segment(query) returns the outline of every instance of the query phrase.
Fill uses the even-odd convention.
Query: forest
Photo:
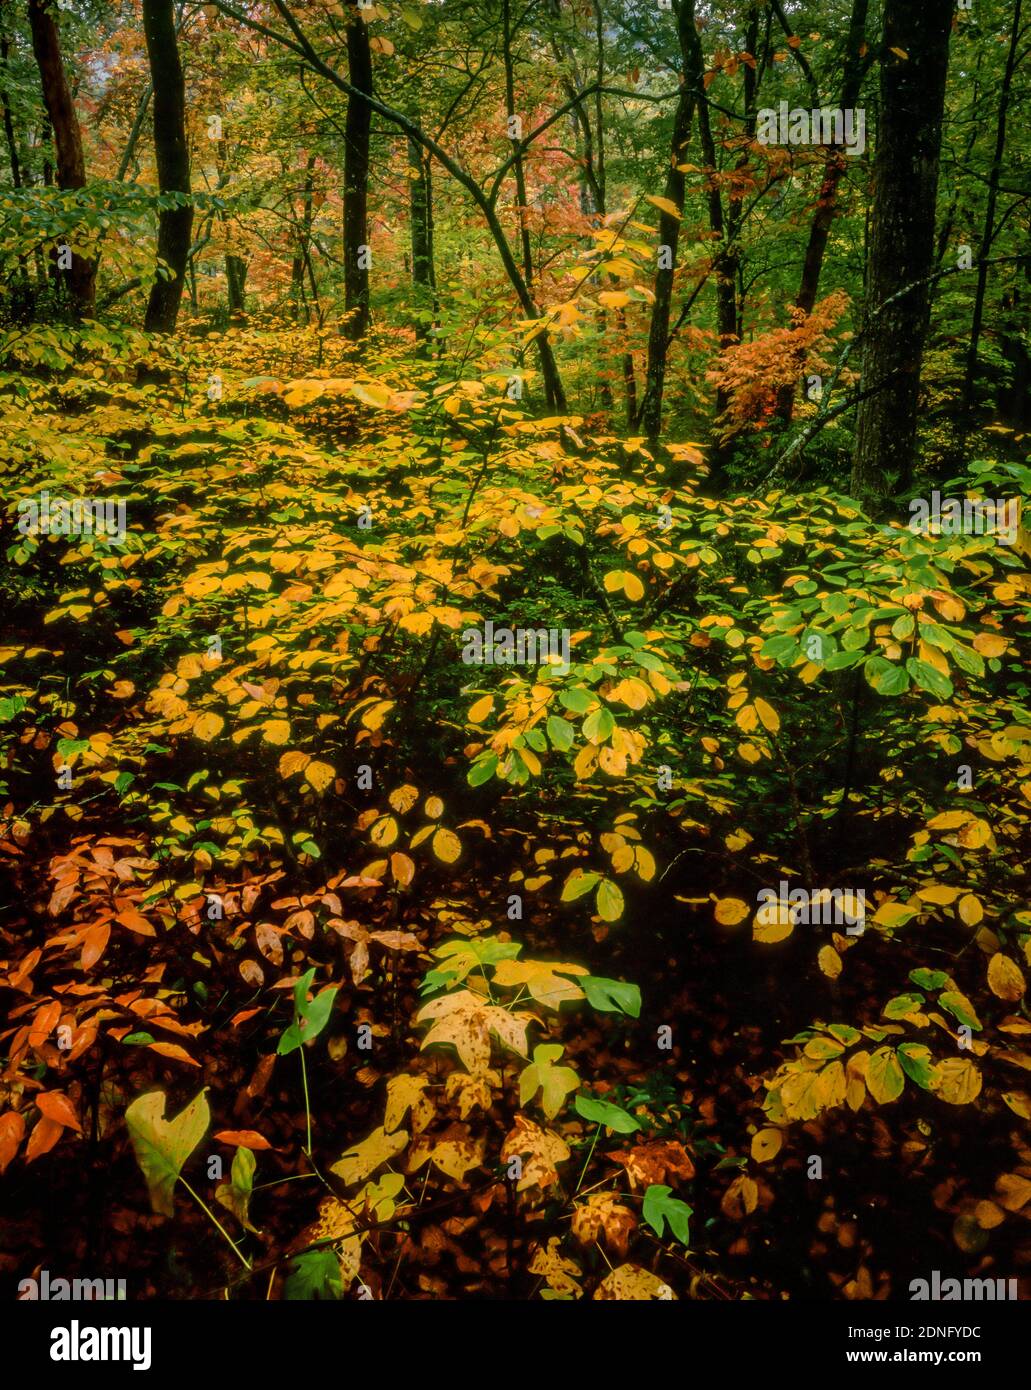
[[[522,1301],[889,1304],[1031,1298],[1031,667],[1031,486],[1031,4],[1007,0],[0,0],[0,1276],[8,1299],[173,1302]]]

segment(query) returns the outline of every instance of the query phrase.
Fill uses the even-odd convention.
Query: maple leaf
[[[611,1161],[619,1163],[624,1167],[631,1185],[635,1189],[661,1183],[668,1177],[685,1181],[692,1179],[695,1173],[694,1163],[681,1142],[673,1140],[654,1140],[637,1144],[629,1150],[624,1150],[607,1155]]]
[[[432,1120],[436,1112],[432,1100],[423,1093],[429,1084],[429,1077],[409,1074],[401,1074],[390,1078],[387,1084],[387,1097],[384,1121],[384,1127],[388,1134],[398,1129],[406,1114],[411,1110],[411,1127],[414,1134],[419,1134]]]
[[[603,1235],[607,1246],[620,1258],[626,1255],[630,1238],[637,1228],[637,1218],[630,1208],[619,1202],[616,1194],[603,1192],[589,1195],[574,1211],[571,1226],[574,1237],[585,1246],[596,1244]]]
[[[568,1095],[579,1087],[580,1079],[576,1071],[569,1067],[557,1067],[553,1064],[563,1053],[563,1046],[555,1044],[542,1044],[534,1048],[533,1061],[520,1075],[520,1104],[525,1106],[540,1089],[542,1109],[549,1120],[553,1119],[562,1108]]]
[[[362,1141],[348,1150],[330,1169],[346,1185],[350,1186],[369,1176],[377,1169],[397,1156],[408,1145],[409,1133],[401,1129],[389,1135],[384,1127],[379,1127]]]
[[[433,1024],[422,1044],[422,1049],[437,1044],[449,1044],[454,1047],[462,1063],[470,1073],[484,1073],[489,1067],[491,1052],[490,1038],[492,1033],[502,1045],[523,1056],[527,1053],[526,1031],[533,1015],[510,1013],[499,1006],[487,1003],[470,990],[452,992],[427,1004],[416,1014],[416,1023],[431,1019]]]
[[[624,1264],[609,1273],[595,1291],[594,1298],[600,1300],[632,1301],[673,1300],[675,1296],[669,1286],[652,1273],[632,1264]]]
[[[535,1001],[555,1010],[559,1009],[562,1003],[575,1001],[585,997],[584,991],[567,979],[562,979],[562,975],[587,975],[588,971],[582,966],[567,963],[533,960],[503,960],[496,967],[493,978],[493,984],[506,988],[524,987]]]
[[[535,1186],[543,1190],[559,1182],[557,1165],[570,1157],[570,1150],[561,1137],[553,1131],[542,1129],[523,1115],[516,1115],[513,1129],[507,1134],[501,1149],[502,1160],[507,1161],[516,1156],[523,1158],[522,1175],[517,1182],[516,1191],[522,1191]]]
[[[482,1165],[486,1148],[486,1135],[471,1139],[468,1125],[456,1123],[437,1136],[422,1134],[411,1145],[407,1170],[410,1174],[416,1172],[428,1161],[432,1161],[437,1168],[460,1185],[464,1186],[465,1173]]]

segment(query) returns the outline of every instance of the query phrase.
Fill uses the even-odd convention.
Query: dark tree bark
[[[189,154],[185,128],[185,86],[176,33],[173,0],[143,0],[143,20],[153,88],[153,119],[155,152],[160,192],[189,195],[191,191]],[[170,333],[175,329],[182,296],[193,223],[193,206],[188,204],[164,209],[160,212],[157,249],[159,257],[171,268],[173,278],[156,280],[151,288],[144,327],[149,332]]]
[[[657,267],[654,284],[654,298],[649,330],[646,376],[640,415],[642,429],[652,443],[657,440],[661,431],[662,410],[669,339],[673,286],[678,249],[681,216],[660,210],[658,238],[660,257],[668,247],[668,257]],[[696,81],[700,83],[701,74],[697,72],[700,45],[695,28],[695,0],[681,0],[676,21],[682,62],[683,80],[674,116],[670,162],[663,194],[682,216],[685,197],[685,175],[678,166],[683,164],[695,105]]]
[[[513,171],[516,191],[518,228],[522,259],[523,276],[528,287],[533,287],[533,267],[530,237],[527,219],[527,198],[524,167],[521,150],[517,144],[513,162]],[[513,37],[510,0],[502,0],[502,53],[505,79],[506,113],[509,119],[516,116],[514,82],[514,63],[512,51],[512,41]]]
[[[434,313],[436,308],[433,230],[431,160],[410,136],[407,143],[410,170],[410,223],[412,274],[412,282],[425,292],[419,302],[420,311],[425,309],[428,299],[432,297]],[[421,341],[427,340],[429,331],[425,321],[421,317],[416,324],[416,338]]]
[[[929,320],[929,283],[934,266],[935,215],[949,42],[954,8],[953,0],[886,0],[881,58],[881,105],[863,331],[862,390],[867,393],[859,404],[851,483],[852,495],[872,503],[889,493],[893,471],[897,488],[905,489],[913,471],[922,358]],[[880,308],[896,294],[898,298],[888,308]],[[890,50],[901,49],[908,57],[900,57]]]
[[[979,343],[982,330],[988,271],[987,259],[990,255],[996,232],[995,218],[1006,136],[1007,121],[1021,32],[1022,0],[1016,0],[1012,22],[1009,48],[1000,95],[996,126],[996,140],[989,176],[988,195],[984,226],[979,249],[979,264],[972,323],[965,373],[963,396],[964,408],[969,410],[973,403]]]
[[[361,13],[355,3],[347,30],[347,50],[350,85],[356,90],[349,94],[345,126],[343,235],[345,298],[345,337],[355,341],[364,337],[370,325],[369,245],[368,232],[368,191],[370,160],[371,107],[365,97],[373,92],[371,55],[368,31]]]
[[[15,131],[6,92],[6,85],[0,91],[0,103],[2,107],[3,123],[11,171],[13,185],[16,190],[22,186],[22,178]],[[7,69],[10,49],[6,35],[0,37],[0,59],[5,77]]]
[[[56,158],[58,188],[70,190],[85,187],[86,177],[80,127],[65,72],[54,8],[44,0],[28,0],[28,12],[33,49],[41,78],[43,97],[53,136]],[[96,263],[73,253],[70,268],[65,272],[68,291],[76,312],[81,315],[90,313],[95,303]]]
[[[248,262],[245,258],[232,253],[227,253],[225,261],[227,284],[227,299],[229,314],[243,313],[245,308],[245,297]]]
[[[847,157],[841,148],[830,145],[827,150],[820,193],[811,223],[798,293],[795,300],[795,307],[809,317],[817,300],[823,264],[832,226],[838,207],[838,190],[847,166]],[[869,0],[854,0],[846,46],[845,65],[840,106],[842,110],[855,109],[859,100],[866,67],[863,55]],[[787,424],[793,415],[795,384],[782,388],[778,393],[776,413]],[[797,366],[798,377],[802,376],[806,363],[802,357]]]

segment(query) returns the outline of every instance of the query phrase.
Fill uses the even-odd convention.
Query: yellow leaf
[[[987,975],[989,987],[996,996],[1008,1002],[1016,1002],[1024,995],[1026,988],[1024,977],[1018,965],[1009,957],[1000,952],[993,955],[989,963]]]
[[[682,214],[673,201],[663,196],[653,195],[645,195],[645,199],[661,211],[678,219],[682,219]]]
[[[936,1094],[947,1103],[959,1105],[972,1102],[980,1092],[982,1083],[980,1072],[969,1059],[952,1058],[944,1060],[937,1065],[932,1080],[932,1086]]]
[[[284,719],[273,719],[265,722],[262,726],[263,741],[276,745],[285,744],[290,738],[290,723]]]
[[[330,1171],[346,1185],[352,1185],[368,1177],[378,1168],[395,1157],[406,1147],[409,1139],[408,1131],[400,1130],[388,1135],[384,1127],[379,1127],[363,1141],[349,1149],[336,1164],[331,1165]]]
[[[753,920],[753,939],[757,941],[772,944],[782,941],[791,935],[795,924],[789,907],[781,902],[774,904],[766,904],[757,911]]]
[[[424,807],[424,812],[428,819],[433,820],[439,819],[444,810],[444,802],[439,796],[431,796],[427,798]]]
[[[773,1128],[764,1128],[754,1135],[751,1142],[751,1157],[757,1162],[767,1162],[773,1159],[779,1152],[783,1143],[783,1136],[780,1130]]]
[[[722,925],[729,926],[737,925],[749,915],[750,909],[744,901],[736,898],[727,898],[718,900],[715,906],[715,920]]]
[[[932,885],[918,891],[917,895],[922,901],[944,906],[952,904],[960,895],[961,890],[943,885]]]
[[[192,730],[194,736],[204,742],[208,742],[221,732],[224,726],[224,720],[219,716],[210,712],[200,714],[193,725]]]
[[[434,854],[441,861],[448,864],[454,863],[460,856],[462,847],[459,839],[453,832],[448,829],[442,827],[437,829],[433,837],[431,847]]]
[[[319,761],[313,761],[305,767],[304,780],[318,792],[324,791],[336,777],[335,769],[330,764]]]
[[[757,727],[758,719],[756,708],[752,705],[747,704],[742,706],[735,716],[735,721],[742,732],[749,733]]]
[[[279,761],[278,768],[280,775],[284,778],[288,778],[303,770],[311,761],[310,755],[298,750],[292,750],[282,755]]]
[[[760,720],[765,728],[775,734],[780,728],[780,720],[775,710],[763,698],[755,698],[754,706]]]
[[[982,920],[984,914],[982,905],[979,899],[973,894],[967,894],[961,898],[957,906],[957,911],[960,918],[966,925],[974,926]]]
[[[473,704],[466,715],[470,723],[479,724],[491,713],[494,703],[494,697],[490,695],[485,695]]]
[[[820,950],[818,954],[818,964],[821,972],[831,979],[836,979],[842,972],[842,961],[840,955],[833,946],[825,945]]]
[[[373,825],[370,835],[370,840],[379,848],[387,848],[397,840],[400,828],[395,818],[391,816],[383,816]]]

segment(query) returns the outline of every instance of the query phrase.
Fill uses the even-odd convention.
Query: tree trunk
[[[185,128],[185,87],[176,31],[173,0],[143,0],[143,21],[152,81],[154,143],[160,193],[191,194],[189,153]],[[173,273],[171,278],[156,279],[151,288],[144,326],[147,332],[170,333],[175,330],[183,291],[194,216],[192,202],[162,209],[159,218],[157,253]]]
[[[22,178],[16,138],[5,85],[0,90],[0,103],[2,107],[3,122],[8,151],[13,187],[18,190],[22,185]],[[0,36],[0,57],[5,77],[7,72],[10,48],[6,36]]]
[[[241,314],[245,311],[245,298],[248,263],[246,259],[233,253],[227,253],[225,260],[228,310],[230,315]]]
[[[646,377],[640,413],[641,427],[653,445],[660,436],[674,276],[678,247],[681,216],[660,210],[658,239],[660,260],[655,276],[653,304],[649,332]],[[685,162],[685,151],[695,104],[696,80],[700,90],[701,75],[694,72],[698,62],[695,47],[700,45],[695,29],[694,10],[695,0],[681,0],[677,23],[683,73],[683,79],[674,117],[670,162],[663,196],[675,205],[679,215],[683,213],[685,194],[685,176],[678,166]]]
[[[513,165],[516,193],[518,226],[522,260],[523,275],[528,288],[533,286],[533,263],[527,215],[528,210],[524,168],[521,150],[517,142]],[[510,0],[502,0],[502,52],[505,80],[506,113],[510,121],[516,115],[514,85],[514,66],[512,52],[512,30]]]
[[[1017,51],[1021,35],[1021,20],[1022,0],[1016,0],[1012,22],[1008,55],[1000,95],[997,119],[995,147],[989,177],[988,195],[984,226],[979,251],[978,275],[963,389],[963,403],[966,410],[972,408],[977,371],[978,348],[982,329],[988,270],[987,259],[990,255],[995,235],[995,216],[1005,143],[1008,112],[1011,98],[1012,81],[1017,61]]]
[[[826,154],[822,185],[810,229],[795,307],[809,317],[817,300],[823,264],[833,222],[836,215],[838,188],[847,167],[847,157],[839,147],[830,144]],[[854,0],[847,43],[841,101],[841,110],[856,109],[866,69],[862,52],[864,46],[869,0]],[[790,423],[793,413],[795,388],[793,384],[781,388],[777,396],[776,415],[786,423]],[[804,355],[797,364],[798,377],[802,376],[805,366]]]
[[[80,129],[64,68],[54,10],[43,0],[28,0],[28,12],[33,49],[41,78],[43,97],[53,135],[57,164],[57,182],[59,189],[82,189],[86,182],[84,159]],[[70,267],[66,273],[66,283],[73,306],[79,315],[90,314],[95,303],[96,263],[73,253]]]
[[[426,314],[431,302],[434,314],[436,310],[435,275],[432,224],[432,192],[430,159],[410,136],[407,142],[409,169],[409,205],[412,283],[421,290],[417,297],[416,339],[423,343],[428,339],[429,329]]]
[[[933,270],[935,212],[953,0],[886,0],[882,51],[881,106],[863,331],[862,389],[869,393],[860,401],[850,490],[859,500],[876,502],[890,490],[890,470],[897,468],[896,487],[905,489],[913,471],[922,356],[929,322],[929,276]],[[898,57],[891,49],[903,50],[908,57]]]
[[[344,335],[353,342],[364,338],[370,324],[369,248],[368,225],[368,190],[370,159],[371,108],[364,96],[372,94],[372,66],[368,31],[362,15],[355,4],[347,30],[347,48],[350,83],[355,90],[348,98],[345,133],[343,234],[345,297]]]

